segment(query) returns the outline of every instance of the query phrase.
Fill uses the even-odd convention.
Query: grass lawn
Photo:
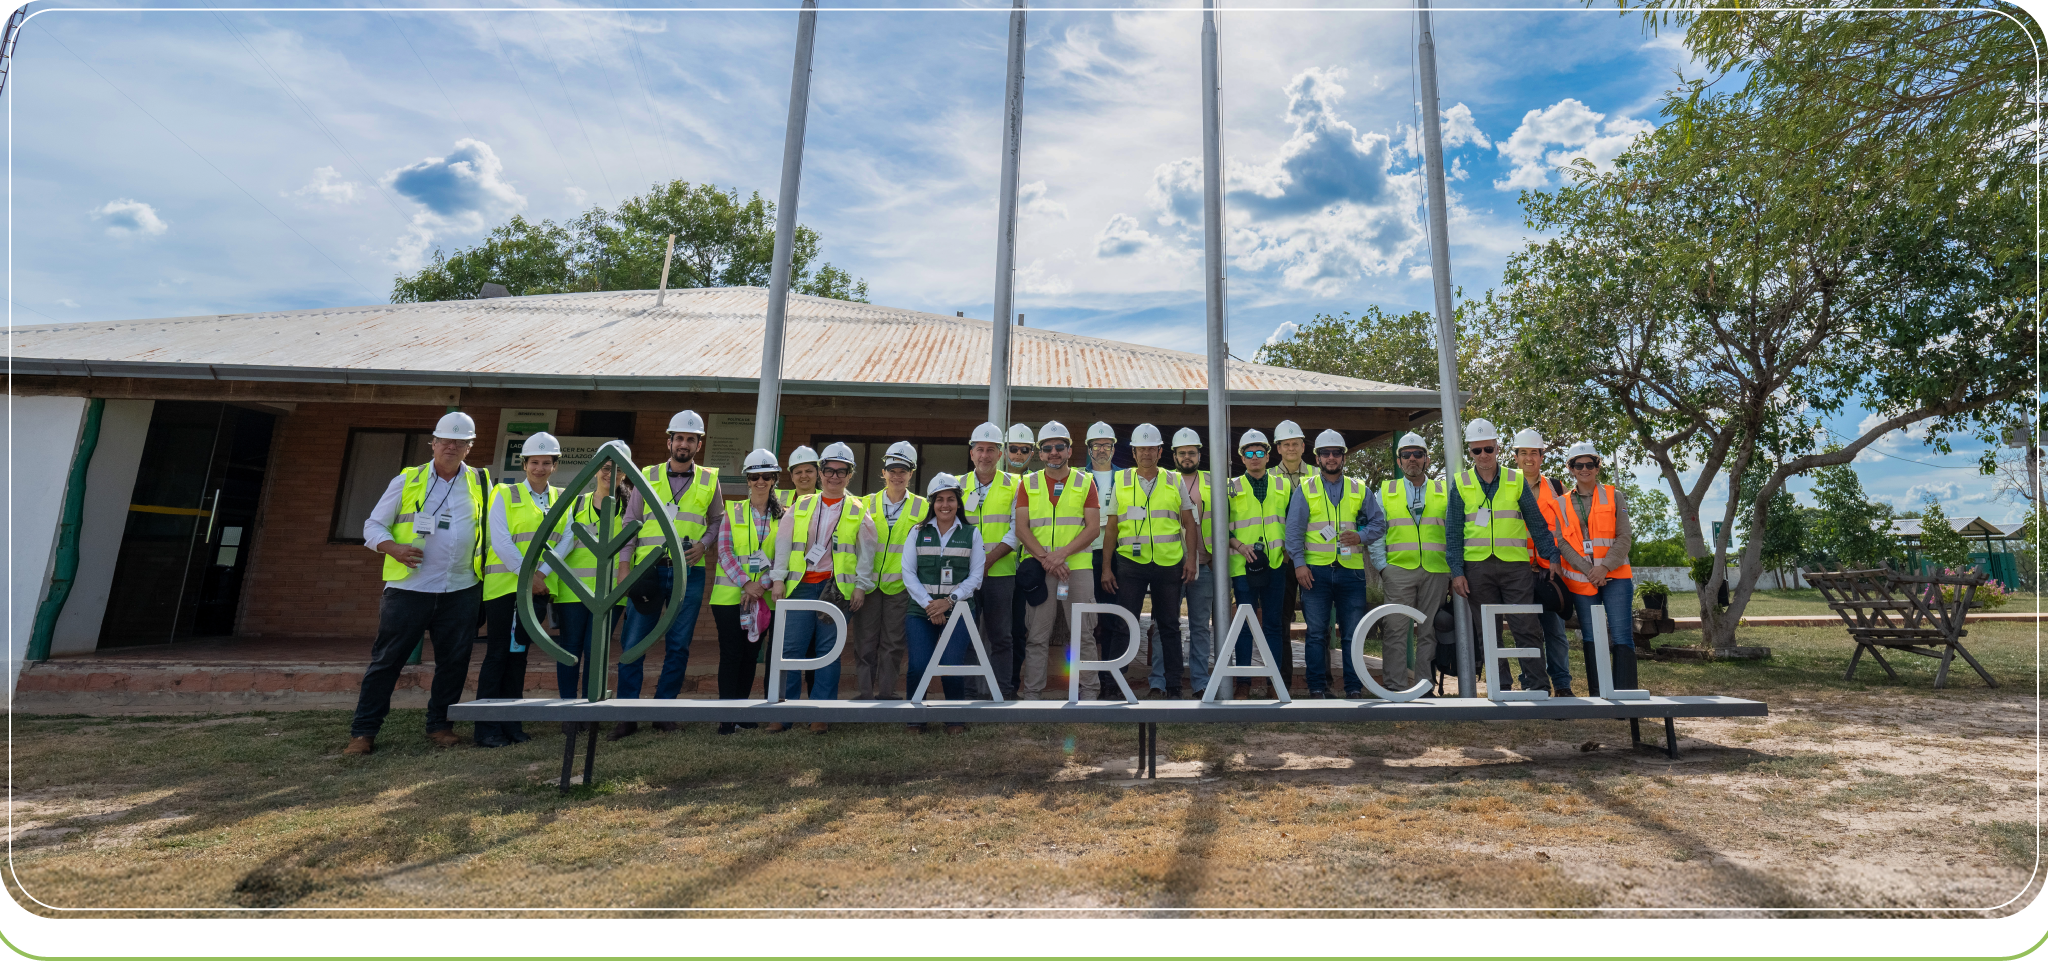
[[[618,914],[736,914],[731,909],[918,908],[945,914],[1019,914],[1010,908],[1162,914],[1227,908],[1526,908],[1557,916],[1606,907],[1818,908],[1868,906],[1976,914],[2026,889],[2034,859],[2034,628],[2021,623],[1973,626],[1968,642],[2005,686],[1989,690],[1964,669],[1946,691],[1931,691],[1932,661],[1904,655],[1897,684],[1869,666],[1846,684],[1847,634],[1833,629],[1745,629],[1742,642],[1772,646],[1774,658],[1755,664],[1643,663],[1643,684],[1655,694],[1721,693],[1770,701],[1771,718],[1681,722],[1682,760],[1632,751],[1620,722],[1212,726],[1162,726],[1161,782],[1128,782],[1136,734],[1103,726],[979,726],[960,738],[879,725],[717,738],[705,724],[601,745],[598,786],[564,795],[554,789],[562,738],[550,729],[516,748],[432,750],[420,733],[422,712],[394,712],[374,757],[343,758],[347,713],[307,712],[154,718],[14,717],[14,898],[47,916],[136,914],[75,909],[299,907],[316,916],[373,908],[565,908],[603,894]]]
[[[1772,590],[1760,589],[1754,591],[1744,616],[1797,616],[1801,615],[1834,616],[1817,589]],[[1972,611],[2011,613],[2043,612],[2039,595],[2031,592],[2014,592],[2003,606],[1993,608],[1975,607]],[[1688,592],[1673,592],[1671,606],[1675,616],[1697,616],[1696,594]]]

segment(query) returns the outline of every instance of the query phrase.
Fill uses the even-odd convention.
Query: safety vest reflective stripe
[[[414,525],[434,476],[431,462],[403,469],[399,507],[403,511],[396,515],[390,530],[393,542],[412,546],[416,541]],[[464,465],[453,483],[465,486],[471,504],[475,538],[470,551],[472,573],[481,581],[488,548],[487,516],[490,487],[485,484],[482,470]],[[387,554],[383,560],[381,574],[385,582],[400,582],[410,577],[415,571]]]
[[[1467,470],[1457,475],[1461,499],[1465,508],[1463,531],[1464,559],[1471,562],[1493,557],[1508,562],[1528,562],[1532,555],[1529,548],[1530,532],[1518,507],[1525,486],[1519,471],[1503,467],[1499,471],[1496,488],[1491,498],[1487,496],[1475,470]]]
[[[394,521],[396,523],[410,523],[414,521],[416,513],[410,512],[398,514]]]
[[[674,496],[670,488],[665,462],[640,468],[641,475],[656,494],[659,510],[671,519],[679,537],[699,541],[706,539],[709,513],[713,500],[719,498],[718,471],[701,465],[692,467],[691,482],[681,496]],[[642,521],[639,535],[634,541],[634,561],[638,562],[650,555],[664,543],[661,527],[650,512]]]
[[[1027,517],[1034,539],[1048,552],[1055,551],[1071,542],[1086,523],[1085,510],[1088,495],[1094,491],[1094,480],[1090,473],[1069,469],[1056,504],[1053,500],[1045,469],[1027,476],[1024,483],[1027,496]],[[1093,570],[1092,552],[1084,546],[1080,551],[1068,555],[1065,562],[1070,570]]]
[[[869,498],[873,503],[873,518],[878,532],[886,528],[881,534],[882,543],[881,552],[877,554],[877,585],[887,596],[903,593],[903,580],[900,572],[901,546],[913,526],[918,525],[925,515],[926,501],[924,497],[906,492],[901,509],[894,524],[889,524],[886,512],[886,495],[882,493],[870,494]]]

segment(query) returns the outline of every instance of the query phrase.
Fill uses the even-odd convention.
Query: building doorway
[[[274,415],[218,402],[160,401],[155,405],[129,510],[99,644],[101,648],[171,643],[188,638],[232,636],[275,425]]]

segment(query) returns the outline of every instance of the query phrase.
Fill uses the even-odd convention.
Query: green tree
[[[471,299],[486,281],[505,285],[512,295],[654,289],[660,284],[665,240],[672,234],[677,238],[667,284],[671,289],[767,285],[774,256],[774,206],[755,193],[743,200],[737,191],[675,180],[623,201],[615,211],[597,205],[565,226],[546,221],[535,224],[517,216],[491,229],[480,244],[448,254],[436,249],[429,264],[416,273],[394,279],[393,302]],[[792,245],[792,292],[866,302],[867,285],[834,266],[818,262],[819,237],[813,229],[798,225]]]
[[[1970,565],[1970,546],[1951,526],[1939,501],[1931,499],[1921,517],[1921,534],[1919,542],[1919,553],[1922,558],[1938,567],[1953,569],[1961,569]]]
[[[1812,496],[1818,506],[1807,527],[1806,547],[1811,566],[1833,570],[1883,567],[1901,555],[1890,525],[1895,516],[1890,506],[1869,499],[1852,464],[1839,464],[1815,470]]]
[[[1757,556],[1761,567],[1775,571],[1796,565],[1803,557],[1806,518],[1793,495],[1781,487],[1765,504],[1761,528],[1757,526],[1754,514],[1743,514],[1738,519],[1738,531],[1745,547],[1755,543],[1761,544]],[[1763,472],[1751,472],[1745,476],[1739,499],[1746,504],[1754,503],[1765,480]]]
[[[1671,512],[1671,500],[1668,494],[1658,489],[1644,487],[1636,483],[1632,476],[1622,475],[1615,483],[1627,505],[1633,535],[1637,545],[1668,540],[1679,536],[1678,528]],[[1676,564],[1645,564],[1650,565],[1680,565]]]

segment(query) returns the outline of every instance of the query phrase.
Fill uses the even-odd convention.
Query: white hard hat
[[[799,446],[791,452],[788,462],[791,468],[806,464],[815,464],[820,462],[820,458],[817,452],[808,446]]]
[[[822,454],[821,461],[842,461],[850,467],[857,465],[853,452],[849,446],[842,442],[834,442],[826,447]]]
[[[743,472],[748,475],[764,472],[779,472],[781,467],[777,463],[775,454],[770,450],[764,448],[754,450],[748,453],[743,463],[744,467]]]
[[[629,444],[622,440],[613,439],[602,445],[616,447],[629,464],[632,460],[632,451]]]
[[[1007,442],[1011,443],[1028,444],[1035,445],[1036,440],[1032,431],[1027,425],[1021,423],[1010,426]]]
[[[1396,449],[1397,453],[1401,450],[1412,447],[1419,447],[1427,451],[1428,447],[1426,440],[1417,433],[1409,432],[1400,439]]]
[[[1097,421],[1089,427],[1087,435],[1083,442],[1091,442],[1097,439],[1115,440],[1115,435],[1111,426],[1105,422]]]
[[[1348,448],[1343,434],[1333,429],[1325,429],[1316,437],[1315,444],[1316,450],[1333,447],[1340,448]]]
[[[1495,425],[1488,420],[1481,418],[1472,420],[1465,428],[1465,443],[1480,441],[1497,441],[1499,437]]]
[[[466,440],[472,440],[476,438],[475,421],[463,412],[451,412],[442,416],[438,421],[433,434],[438,438]]]
[[[1270,445],[1269,441],[1262,431],[1255,429],[1249,429],[1241,436],[1238,446],[1240,450],[1254,443]]]
[[[1273,438],[1273,443],[1293,439],[1304,439],[1305,435],[1298,425],[1292,420],[1283,420],[1276,427]]]
[[[1189,446],[1202,447],[1201,437],[1197,431],[1188,427],[1183,427],[1177,431],[1173,437],[1173,447],[1177,449],[1182,447]]]
[[[1064,425],[1057,421],[1048,421],[1038,430],[1036,442],[1043,443],[1052,439],[1060,439],[1072,442],[1071,435]]]
[[[534,433],[525,439],[521,448],[521,457],[544,455],[559,457],[563,454],[558,438],[544,431]]]
[[[668,424],[666,431],[670,433],[693,433],[701,435],[705,433],[705,424],[701,416],[692,410],[685,410],[675,414]]]
[[[994,444],[1000,447],[1004,444],[1004,438],[1003,429],[991,422],[984,422],[975,428],[970,437],[970,444],[986,442]]]
[[[963,488],[960,479],[952,474],[942,472],[937,474],[928,482],[926,494],[928,498],[934,497],[940,492],[948,490],[959,491]]]
[[[917,462],[917,453],[912,444],[906,441],[901,441],[890,445],[885,454],[884,467],[888,468],[900,465],[915,469]]]
[[[1582,456],[1590,456],[1604,463],[1603,459],[1592,442],[1580,442],[1570,446],[1565,455],[1565,459],[1568,466],[1574,460]]]
[[[1147,446],[1162,446],[1163,442],[1160,432],[1154,425],[1146,423],[1136,426],[1130,436],[1129,445],[1134,447]]]
[[[1520,449],[1528,448],[1541,449],[1548,449],[1548,444],[1543,438],[1540,432],[1532,428],[1525,428],[1517,432],[1513,439],[1513,448]]]

